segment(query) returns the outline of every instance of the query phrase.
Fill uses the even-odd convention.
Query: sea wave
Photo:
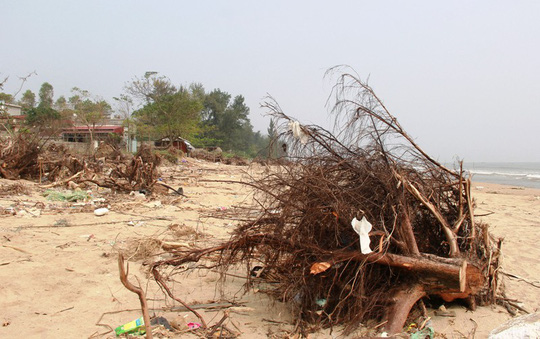
[[[519,177],[526,178],[524,177],[531,178],[539,178],[540,180],[540,174],[523,173],[501,172],[492,171],[474,170],[470,170],[470,173],[474,175],[495,176]]]
[[[465,170],[472,176],[472,180],[480,182],[492,183],[535,188],[540,188],[540,162],[517,163],[500,162],[496,163],[473,163],[465,164]]]

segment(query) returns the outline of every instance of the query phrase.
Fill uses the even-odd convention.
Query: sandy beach
[[[0,278],[1,338],[113,338],[111,329],[140,317],[140,305],[136,295],[124,288],[119,280],[117,254],[121,250],[130,260],[129,280],[137,284],[137,277],[146,292],[152,315],[163,316],[169,320],[192,322],[199,321],[191,313],[170,308],[179,306],[166,297],[149,278],[145,261],[149,254],[159,255],[159,250],[141,241],[149,238],[195,246],[217,243],[228,238],[238,222],[216,217],[250,201],[249,191],[240,184],[206,182],[202,179],[241,180],[249,168],[210,163],[189,159],[179,165],[162,169],[162,180],[173,186],[182,186],[187,197],[160,195],[141,197],[137,195],[115,195],[104,190],[92,189],[93,200],[86,203],[53,202],[42,196],[43,189],[33,182],[17,181],[23,189],[20,195],[6,190],[16,182],[0,179],[3,193],[0,197]],[[508,297],[530,313],[540,309],[540,289],[530,284],[540,277],[539,255],[540,251],[540,190],[475,182],[473,193],[476,201],[476,217],[489,224],[494,237],[504,237],[502,276]],[[271,302],[261,293],[244,294],[242,278],[228,277],[226,284],[227,297],[223,299],[216,287],[219,276],[215,271],[177,278],[173,292],[189,304],[217,304],[218,308],[204,307],[199,310],[208,323],[216,323],[223,315],[223,303],[237,302],[229,311],[228,324],[244,338],[284,337],[292,328],[286,305]],[[455,313],[456,317],[441,317],[428,310],[437,336],[445,338],[485,338],[491,330],[512,317],[502,306],[480,307],[472,313],[460,304],[447,304],[447,308]],[[332,338],[341,337],[337,328],[331,335],[328,331],[312,334],[310,338]],[[111,212],[99,218],[92,213],[96,207],[108,207]],[[169,337],[196,337],[182,332]]]

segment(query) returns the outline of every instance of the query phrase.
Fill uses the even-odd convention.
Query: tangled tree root
[[[156,280],[164,287],[165,280],[160,273],[168,267],[185,268],[187,263],[200,263],[191,267],[229,269],[240,263],[245,264],[248,287],[271,276],[274,283],[264,291],[290,304],[301,331],[307,329],[309,323],[324,326],[345,324],[350,331],[367,319],[387,320],[385,331],[392,333],[401,332],[408,314],[417,301],[426,296],[437,295],[445,300],[466,299],[473,305],[494,303],[498,284],[497,273],[499,250],[490,237],[486,226],[475,221],[471,182],[460,169],[451,171],[426,154],[402,128],[367,84],[350,74],[342,74],[334,87],[336,127],[335,134],[318,126],[304,126],[285,115],[273,100],[266,104],[281,131],[275,142],[287,145],[287,160],[273,167],[271,172],[246,183],[257,190],[255,199],[261,211],[255,216],[251,213],[238,219],[247,220],[239,226],[230,240],[216,247],[177,251],[172,259],[155,262],[152,267]],[[351,220],[365,217],[372,225],[369,235],[371,249],[360,248],[359,237],[351,226]],[[250,273],[255,266],[261,266],[264,272],[255,280]]]

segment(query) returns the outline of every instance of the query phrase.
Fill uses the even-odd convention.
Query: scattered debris
[[[90,196],[86,192],[81,190],[65,191],[62,192],[48,189],[44,191],[43,195],[49,200],[54,201],[63,201],[72,202],[83,201],[87,200]]]

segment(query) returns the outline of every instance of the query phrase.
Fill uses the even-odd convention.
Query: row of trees
[[[190,140],[197,147],[218,146],[227,151],[238,152],[253,156],[259,154],[268,144],[268,137],[254,131],[249,119],[249,110],[242,95],[232,96],[228,93],[218,89],[207,92],[201,83],[193,83],[188,86],[174,86],[169,79],[154,72],[148,72],[142,77],[137,77],[125,86],[125,93],[121,98],[114,98],[122,103],[122,107],[126,108],[131,104],[135,107],[140,107],[129,116],[137,127],[139,137],[147,139],[167,138],[171,140],[182,138]]]
[[[176,86],[166,77],[153,72],[148,72],[141,77],[136,77],[126,84],[124,93],[114,98],[117,118],[122,118],[130,133],[134,133],[140,140],[155,140],[165,138],[172,141],[181,138],[189,140],[197,147],[220,146],[223,150],[251,156],[268,156],[269,137],[274,133],[272,125],[267,136],[253,130],[249,117],[249,110],[242,95],[234,96],[220,89],[206,91],[202,84],[194,83],[187,86]],[[78,121],[91,129],[104,123],[113,113],[113,108],[107,101],[79,88],[73,88],[70,97],[61,96],[54,100],[54,90],[52,85],[46,82],[41,87],[37,96],[30,90],[26,90],[18,101],[11,95],[0,92],[0,101],[22,105],[27,125],[40,129],[44,133],[55,130],[73,121]],[[93,141],[93,133],[89,136]]]

